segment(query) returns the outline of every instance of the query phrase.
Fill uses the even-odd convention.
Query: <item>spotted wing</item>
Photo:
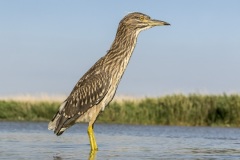
[[[111,80],[107,74],[103,73],[98,73],[100,74],[95,74],[87,77],[84,79],[79,81],[76,85],[71,93],[64,103],[65,103],[62,109],[59,110],[59,114],[61,115],[56,126],[57,126],[55,133],[57,133],[62,129],[60,128],[67,127],[67,129],[69,125],[72,125],[72,123],[89,109],[100,102],[104,97],[108,91],[110,84]]]
[[[104,97],[106,94],[108,90],[110,85],[110,81],[109,77],[105,74],[96,74],[84,80],[74,88],[67,100],[68,103],[63,110],[63,111],[68,118],[70,118],[77,114],[80,115],[87,111],[90,108],[94,105],[98,104]]]

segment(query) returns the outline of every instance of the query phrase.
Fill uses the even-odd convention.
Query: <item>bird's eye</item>
[[[140,21],[143,21],[144,19],[143,15],[142,17],[141,15],[139,18]]]

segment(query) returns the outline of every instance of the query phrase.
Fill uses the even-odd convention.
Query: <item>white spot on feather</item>
[[[61,110],[65,111],[65,109],[64,108],[67,102],[68,101],[64,101],[60,106],[59,108],[59,112],[63,111]]]

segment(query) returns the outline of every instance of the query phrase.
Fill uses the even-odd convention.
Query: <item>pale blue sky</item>
[[[179,92],[186,93],[207,93],[240,92],[240,8],[240,0],[234,0],[229,1],[223,0],[183,0],[147,1],[143,0],[133,1],[109,1],[45,0],[38,1],[28,0],[1,0],[0,5],[0,53],[1,57],[0,68],[0,95],[35,94],[41,93],[54,94],[68,94],[79,79],[98,59],[104,55],[109,48],[114,38],[119,21],[129,12],[137,11],[147,14],[153,18],[169,22],[172,26],[157,27],[144,31],[139,35],[138,42],[131,60],[118,89],[117,94],[133,96],[155,96]]]

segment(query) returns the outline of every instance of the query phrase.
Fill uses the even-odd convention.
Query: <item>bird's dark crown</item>
[[[121,24],[123,24],[127,26],[137,26],[135,27],[140,26],[138,27],[142,26],[142,27],[147,25],[146,22],[146,21],[151,19],[148,15],[138,12],[132,12],[134,13],[130,13],[123,18],[120,23]],[[144,24],[146,25],[143,25]]]

